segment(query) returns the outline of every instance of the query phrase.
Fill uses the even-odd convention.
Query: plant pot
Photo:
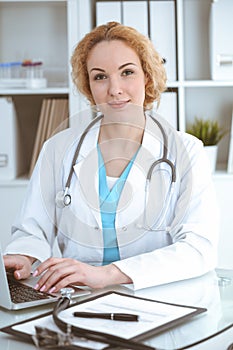
[[[217,145],[214,145],[210,146],[205,146],[204,148],[206,153],[209,160],[211,171],[213,173],[214,173],[216,169],[217,157],[218,147]]]

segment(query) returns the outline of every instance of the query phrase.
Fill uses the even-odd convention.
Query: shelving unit
[[[46,63],[48,70],[52,67],[61,75],[53,73],[49,80],[48,88],[38,90],[24,89],[0,89],[0,96],[11,96],[18,101],[29,100],[33,110],[26,119],[31,131],[26,133],[28,141],[25,153],[29,160],[37,125],[39,112],[39,107],[35,108],[44,96],[67,96],[69,100],[69,111],[71,116],[87,107],[84,99],[75,92],[71,80],[69,62],[74,46],[84,34],[90,30],[95,21],[96,5],[104,2],[108,7],[115,6],[119,3],[121,8],[130,6],[130,16],[125,16],[125,21],[132,21],[145,29],[149,19],[145,18],[139,8],[146,8],[156,2],[161,6],[162,1],[174,7],[174,26],[176,72],[168,82],[169,90],[177,92],[178,112],[178,126],[181,131],[185,131],[188,123],[192,121],[196,116],[218,120],[224,129],[229,129],[231,124],[233,97],[233,81],[211,81],[210,64],[209,31],[209,15],[212,0],[163,0],[117,1],[93,0],[21,1],[0,1],[0,61],[22,59],[28,57],[41,57]],[[232,206],[232,201],[228,193],[229,186],[233,187],[233,174],[226,173],[229,144],[229,134],[219,143],[218,162],[218,170],[213,176],[221,209],[222,219],[224,229],[222,242],[229,239],[231,229],[229,225],[229,210],[224,209]],[[11,211],[10,205],[5,205],[4,202],[10,203],[13,199],[16,207],[19,207],[27,185],[27,180],[16,179],[11,181],[0,181],[0,196],[5,199],[1,202],[0,211],[7,218],[8,211]],[[1,230],[5,235],[9,235],[10,225],[13,218],[14,209],[8,219],[2,221]],[[158,32],[149,33],[155,38],[161,38],[167,30],[172,30],[169,26],[161,25],[155,28]],[[115,11],[109,13],[109,20],[119,20],[119,12]],[[27,111],[28,105],[24,101],[19,118],[25,118],[23,108]],[[220,261],[223,267],[228,267],[229,262]],[[170,46],[171,42],[165,42],[165,46]],[[154,18],[150,18],[150,25]]]
[[[211,4],[212,0],[185,0],[183,3],[183,15],[184,51],[184,80],[183,84],[185,91],[185,116],[186,125],[192,121],[195,116],[204,117],[219,121],[221,126],[226,130],[230,130],[233,104],[233,81],[215,81],[211,80],[210,56],[209,21]],[[222,168],[226,169],[227,167],[229,144],[229,134],[219,143],[218,160],[218,164],[217,169]]]
[[[37,130],[41,106],[43,98],[60,98],[65,97],[69,99],[69,115],[74,116],[76,112],[85,107],[82,99],[76,92],[72,84],[70,73],[70,58],[75,45],[84,34],[91,29],[91,1],[73,0],[39,0],[35,1],[23,0],[0,0],[0,62],[21,61],[27,59],[39,59],[43,61],[44,75],[47,79],[48,83],[46,88],[38,89],[14,88],[0,88],[0,97],[12,97],[16,109],[19,128],[19,148],[21,152],[25,171],[15,179],[0,179],[0,193],[2,200],[0,205],[1,221],[0,227],[1,233],[0,240],[3,248],[10,237],[11,226],[16,214],[20,207],[28,185],[28,173]],[[75,119],[71,118],[71,124]]]
[[[9,88],[0,87],[0,96],[11,96],[15,106],[17,116],[19,147],[24,163],[23,167],[25,174],[18,174],[26,176],[29,168],[37,128],[41,105],[43,98],[50,96],[58,97],[63,96],[68,97],[69,92],[68,75],[67,14],[67,3],[63,1],[0,1],[0,17],[1,25],[0,42],[1,48],[0,61],[5,62],[31,60],[42,60],[44,75],[47,79],[49,87],[41,89]]]
[[[140,31],[151,36],[151,38],[161,55],[166,58],[166,54],[171,55],[167,58],[177,62],[176,66],[169,67],[168,74],[168,86],[171,91],[173,90],[178,92],[178,126],[181,131],[185,131],[188,124],[194,120],[195,116],[218,120],[224,129],[229,130],[231,124],[231,120],[233,104],[233,81],[211,81],[210,62],[209,25],[210,11],[212,0],[170,0],[114,1],[96,0],[97,11],[95,11],[97,18],[97,24],[107,20],[119,20],[125,24],[134,26]],[[222,168],[227,169],[227,165],[229,145],[229,134],[219,143],[218,161],[218,165],[217,169]],[[159,19],[157,14],[153,21],[152,14],[156,15],[156,8],[162,12],[163,23],[159,21],[159,25],[155,26],[154,22]],[[170,32],[170,41],[163,45],[163,38],[169,41],[169,37],[163,33],[171,30],[175,24],[175,38]],[[166,52],[165,46],[175,47],[173,41],[175,41],[176,52]],[[169,11],[173,13],[174,19],[172,20]],[[129,17],[127,10],[131,12]],[[106,15],[104,12],[106,6]],[[154,32],[154,27],[157,32]]]

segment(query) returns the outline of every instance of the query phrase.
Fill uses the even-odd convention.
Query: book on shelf
[[[227,172],[229,173],[233,173],[233,110],[232,108],[232,112],[231,127],[230,132],[229,149],[228,157]]]
[[[160,103],[158,107],[156,102],[154,106],[156,112],[162,116],[173,128],[178,129],[178,115],[177,110],[178,106],[177,99],[177,92],[175,91],[167,91],[163,93],[162,92]]]
[[[110,21],[114,21],[121,22],[121,17],[122,17],[121,13],[122,11],[121,6],[121,2],[119,1],[116,1],[112,2],[96,2],[96,24],[97,26],[103,24],[104,24]]]
[[[58,99],[60,98],[47,98],[43,99],[40,113],[37,131],[34,145],[32,155],[30,167],[29,172],[29,178],[32,173],[40,152],[45,141],[58,132],[63,130],[68,127],[68,99],[66,98]]]
[[[150,1],[150,36],[153,43],[156,49],[164,60],[164,65],[166,70],[168,81],[176,81],[177,77],[176,62],[176,18],[175,1]]]
[[[139,32],[147,36],[149,35],[148,20],[148,6],[146,1],[123,1],[122,5],[123,19],[123,24],[127,25],[128,26],[136,28]]]

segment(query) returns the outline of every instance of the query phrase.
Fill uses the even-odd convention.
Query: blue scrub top
[[[115,225],[115,221],[116,211],[120,196],[126,180],[132,166],[137,153],[136,153],[115,183],[111,190],[109,190],[107,183],[106,169],[99,145],[97,145],[98,153],[99,177],[99,195],[101,215],[102,224],[103,232],[104,252],[103,257],[103,265],[109,264],[114,261],[120,260],[119,250],[116,235]]]

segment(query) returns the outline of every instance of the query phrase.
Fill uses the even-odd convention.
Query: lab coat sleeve
[[[135,289],[144,288],[186,279],[202,275],[216,267],[217,259],[218,227],[218,211],[209,163],[202,144],[199,140],[187,137],[187,151],[189,155],[190,165],[182,169],[179,184],[179,195],[174,206],[174,217],[170,229],[170,233],[172,240],[172,244],[156,250],[115,262],[114,263],[120,270],[131,278]],[[182,165],[182,155],[179,161]]]
[[[20,213],[12,227],[12,240],[6,248],[5,250],[5,254],[21,254],[31,256],[41,261],[46,259],[51,256],[52,248],[55,237],[55,222],[54,215],[55,211],[54,188],[54,179],[51,160],[46,149],[46,143],[41,152],[38,160],[29,183],[26,195]]]

